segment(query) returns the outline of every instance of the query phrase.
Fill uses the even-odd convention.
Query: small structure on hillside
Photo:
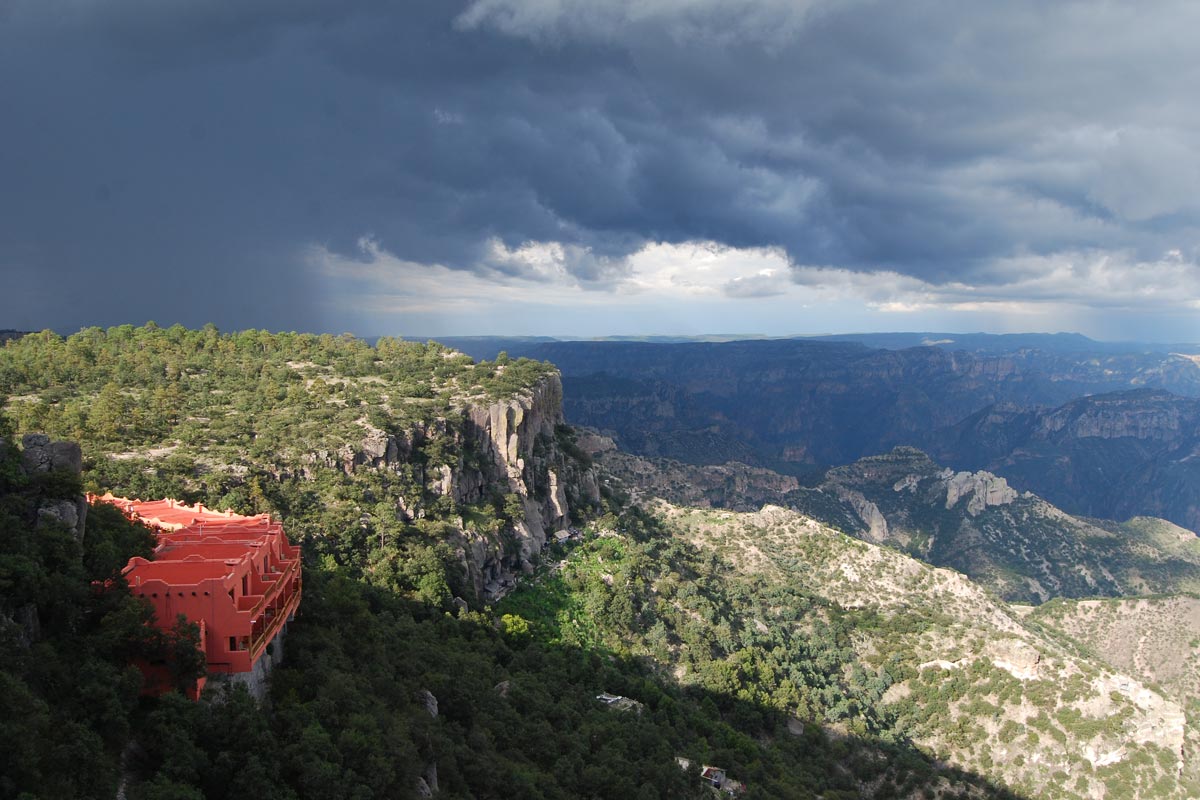
[[[293,619],[301,601],[302,585],[299,547],[289,543],[280,523],[267,515],[243,516],[227,511],[218,513],[201,505],[189,506],[173,500],[146,501],[130,500],[109,494],[88,499],[117,506],[129,517],[157,529],[158,539],[153,561],[134,556],[122,572],[132,593],[150,600],[160,625],[171,625],[180,613],[200,626],[200,643],[209,673],[225,673],[240,677],[255,691],[272,660],[264,657],[272,643],[281,639],[287,622]],[[164,670],[144,667],[148,693],[158,694],[171,688]],[[197,698],[205,683],[202,677],[191,694]]]
[[[644,707],[642,703],[627,697],[603,692],[595,697],[596,699],[608,707],[614,709],[621,711],[626,711],[633,710],[640,715]]]
[[[702,765],[700,775],[701,780],[706,784],[714,789],[733,795],[739,795],[745,791],[745,784],[728,777],[723,769],[709,765]],[[690,759],[676,756],[676,760],[682,770],[691,770],[692,763]]]

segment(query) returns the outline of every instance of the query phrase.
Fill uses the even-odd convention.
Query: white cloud
[[[754,275],[735,277],[724,285],[725,294],[732,298],[756,298],[786,295],[789,287],[789,279],[785,271],[773,269],[764,269]]]
[[[1076,307],[1097,310],[1140,312],[1157,310],[1175,312],[1197,307],[1200,296],[1200,266],[1172,249],[1154,261],[1139,260],[1129,252],[1069,252],[1046,256],[1030,256],[996,260],[987,272],[1007,279],[988,283],[968,283],[961,281],[931,282],[889,271],[864,273],[832,268],[800,267],[794,271],[794,280],[806,287],[828,297],[858,297],[869,306],[884,312],[909,313],[934,309],[1012,315],[1043,313],[1052,308]]]
[[[780,248],[732,248],[712,242],[694,241],[681,243],[650,243],[628,257],[629,275],[619,287],[621,291],[654,293],[677,299],[684,297],[716,297],[730,294],[727,288],[745,280],[760,281],[764,275],[785,275],[789,264],[786,254]]]
[[[1027,256],[996,261],[989,273],[1010,278],[989,283],[932,282],[893,271],[864,272],[834,267],[790,264],[786,254],[779,248],[733,248],[710,242],[650,243],[624,258],[598,257],[587,248],[559,242],[528,242],[513,248],[491,239],[481,260],[469,270],[399,259],[368,235],[359,240],[359,257],[343,256],[317,244],[308,249],[307,262],[326,279],[344,303],[381,312],[422,312],[464,310],[506,302],[511,304],[666,307],[686,301],[739,305],[783,299],[798,306],[812,303],[853,302],[882,314],[912,314],[931,311],[972,312],[1021,317],[1071,308],[1115,312],[1156,310],[1178,312],[1200,308],[1200,266],[1175,249],[1152,261],[1140,260],[1127,252],[1071,252],[1048,256]],[[580,274],[605,276],[603,281],[580,278]]]
[[[400,314],[418,312],[465,312],[503,302],[517,302],[535,297],[542,302],[579,303],[583,294],[565,272],[557,248],[551,245],[528,245],[511,251],[494,242],[489,255],[493,262],[477,271],[451,268],[445,265],[415,262],[396,257],[369,235],[358,240],[358,257],[343,255],[321,245],[309,245],[304,257],[311,269],[327,280],[333,301],[347,309],[362,309],[377,314]]]
[[[559,242],[527,242],[511,248],[496,238],[489,241],[480,260],[468,269],[399,259],[370,235],[359,238],[357,256],[342,255],[322,245],[310,245],[304,257],[311,268],[331,282],[331,289],[349,304],[399,312],[478,307],[502,301],[550,304],[615,304],[635,299],[639,304],[676,301],[683,298],[757,297],[782,294],[794,286],[788,278],[788,259],[781,249],[735,249],[709,242],[651,243],[625,258],[599,257],[588,248]]]
[[[504,276],[520,279],[567,284],[576,284],[582,288],[609,288],[627,274],[628,268],[622,259],[596,255],[589,247],[552,241],[528,241],[512,249],[495,237],[486,242],[484,255],[476,267],[485,271],[494,270]]]

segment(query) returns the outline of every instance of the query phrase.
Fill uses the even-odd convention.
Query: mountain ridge
[[[1177,396],[1159,389],[1142,389],[1078,398],[1058,407],[1026,409],[992,406],[975,413],[952,428],[934,453],[952,463],[1003,473],[1019,487],[1033,489],[1069,511],[1090,516],[1120,519],[1140,514],[1162,517],[1197,531],[1200,526],[1200,399]]]
[[[593,433],[579,439],[606,470],[641,497],[658,497],[695,506],[722,507],[745,512],[767,503],[791,508],[866,542],[887,545],[932,564],[959,570],[1011,602],[1041,602],[1057,597],[1111,596],[1200,590],[1200,538],[1164,520],[1136,518],[1121,524],[1072,516],[1030,492],[1018,492],[1003,478],[984,471],[957,471],[936,463],[923,452],[907,446],[827,470],[819,479],[801,484],[795,478],[744,465],[698,466],[621,454],[607,438]]]

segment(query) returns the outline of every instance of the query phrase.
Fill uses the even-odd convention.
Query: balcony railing
[[[282,572],[259,575],[258,579],[264,583],[268,584],[263,593],[259,595],[247,594],[238,599],[237,608],[238,612],[249,612],[252,618],[257,617],[264,607],[274,601],[278,595],[299,572],[299,560],[291,560]]]
[[[292,590],[288,592],[286,596],[280,598],[280,603],[265,610],[255,623],[252,623],[252,630],[250,650],[250,658],[252,663],[286,621],[295,611],[298,606],[302,592],[302,587],[300,578],[296,576]]]

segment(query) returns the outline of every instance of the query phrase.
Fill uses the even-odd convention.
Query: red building
[[[201,625],[201,644],[209,673],[254,673],[270,643],[278,637],[299,606],[302,590],[299,546],[290,545],[280,523],[266,515],[246,516],[182,504],[173,500],[147,501],[129,500],[108,494],[93,500],[115,504],[132,519],[139,520],[159,530],[153,561],[134,556],[122,572],[132,592],[151,601],[160,624],[172,624],[179,614]],[[196,688],[196,695],[203,687],[203,679]]]

